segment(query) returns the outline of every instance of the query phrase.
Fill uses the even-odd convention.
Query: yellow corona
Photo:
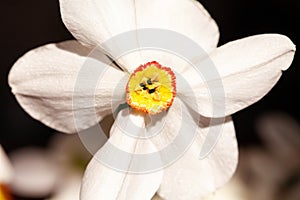
[[[174,73],[171,68],[162,66],[156,61],[152,61],[138,67],[131,75],[127,84],[126,90],[127,96],[127,103],[133,108],[140,111],[150,114],[156,114],[168,109],[172,104],[176,94],[176,77]]]

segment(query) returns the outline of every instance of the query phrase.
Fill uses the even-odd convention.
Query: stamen
[[[151,94],[155,92],[155,88],[153,89],[149,89],[149,94]]]

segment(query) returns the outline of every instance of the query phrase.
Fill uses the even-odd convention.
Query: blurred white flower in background
[[[9,155],[11,159],[15,174],[14,175],[12,183],[12,192],[17,196],[24,197],[39,198],[49,196],[54,190],[58,176],[58,172],[59,166],[55,165],[54,161],[49,155],[47,151],[43,149],[35,147],[26,147],[14,150]]]
[[[13,178],[14,174],[13,168],[9,159],[1,144],[0,145],[0,200],[11,200],[10,187],[11,182]]]
[[[236,171],[232,179],[220,189],[215,192],[215,193],[205,200],[291,200],[300,200],[300,123],[287,114],[273,111],[260,116],[257,120],[256,126],[258,135],[262,141],[262,145],[255,145],[243,147],[240,148],[239,163]]]
[[[9,154],[15,172],[11,184],[12,192],[17,196],[21,198],[45,198],[53,200],[79,200],[79,194],[82,177],[85,168],[91,156],[82,145],[78,135],[68,135],[57,133],[55,133],[49,142],[49,144],[46,148],[36,147],[26,147],[14,150]]]
[[[258,185],[266,183],[264,187],[269,186],[270,200],[296,200],[300,199],[300,123],[291,116],[286,113],[273,111],[266,114],[257,120],[257,130],[265,146],[266,158],[262,158],[258,161],[261,167],[257,167],[256,171],[261,173],[261,180],[257,180],[254,184]],[[268,192],[261,189],[261,193]],[[267,198],[263,199],[267,200]]]
[[[57,166],[60,166],[60,177],[58,180],[56,189],[53,194],[48,200],[79,200],[79,196],[82,179],[83,174],[85,169],[88,162],[92,156],[85,148],[82,144],[78,135],[68,135],[57,133],[50,142],[49,146],[50,154],[56,161]]]

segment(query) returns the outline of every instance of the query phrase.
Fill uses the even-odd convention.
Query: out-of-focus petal
[[[0,183],[4,184],[8,184],[12,181],[14,173],[13,172],[13,168],[10,161],[1,145],[0,146],[0,179]]]
[[[140,134],[144,134],[145,121],[143,116],[137,113],[128,115],[127,121],[120,121],[121,124],[118,124],[118,118],[117,119],[111,131],[111,136],[106,144],[96,153],[86,169],[81,190],[81,200],[108,199],[129,199],[136,200],[143,199],[151,199],[157,190],[161,181],[162,175],[162,171],[146,173],[131,173],[132,169],[137,169],[139,164],[143,165],[144,159],[139,162],[134,162],[133,157],[138,154],[142,154],[155,151],[155,147],[147,140],[141,140],[126,134],[128,133],[140,135]],[[136,130],[141,132],[135,132],[133,133],[131,127],[132,123],[141,128]],[[121,114],[124,118],[124,113],[122,110],[118,115],[119,118]]]
[[[31,198],[40,198],[45,197],[51,194],[54,190],[58,179],[59,171],[59,166],[55,164],[54,160],[50,156],[45,150],[37,148],[26,148],[13,151],[10,155],[15,174],[12,181],[11,185],[13,193],[19,196]]]
[[[118,82],[122,78],[123,73],[111,67],[106,67],[107,59],[104,55],[98,55],[97,59],[84,57],[89,54],[91,50],[84,47],[75,41],[67,41],[57,44],[51,44],[37,48],[27,53],[16,62],[10,72],[9,77],[9,84],[19,103],[32,117],[42,122],[53,129],[68,133],[73,133],[79,130],[87,128],[101,120],[106,114],[111,113],[111,101],[114,89]],[[74,112],[78,113],[77,117],[81,118],[74,122]]]
[[[204,70],[201,73],[205,75],[202,81],[200,74],[188,72],[182,75],[187,79],[193,89],[194,94],[187,94],[183,94],[185,101],[189,101],[190,95],[195,95],[197,98],[198,110],[202,115],[210,117],[220,117],[230,115],[256,102],[269,92],[279,79],[282,73],[282,70],[286,70],[292,63],[295,52],[295,46],[290,39],[285,36],[276,34],[263,34],[249,37],[228,43],[218,48],[212,53],[208,59],[202,61],[200,70]]]
[[[168,30],[178,34],[183,35],[189,38],[203,50],[202,54],[205,52],[210,52],[217,47],[219,36],[219,31],[215,22],[201,4],[194,0],[177,0],[179,1],[166,0],[162,1],[158,0],[153,1],[141,0],[134,1],[128,0],[117,0],[112,2],[107,0],[102,0],[98,1],[92,0],[88,0],[83,3],[77,0],[71,2],[66,0],[60,0],[60,6],[63,20],[66,26],[75,37],[83,44],[89,46],[101,46],[107,54],[116,59],[123,69],[130,71],[129,68],[135,68],[146,62],[140,62],[150,55],[145,53],[134,48],[122,51],[132,44],[137,44],[136,48],[139,48],[141,44],[149,43],[149,37],[152,37],[155,44],[166,43],[167,36],[155,30]],[[118,37],[118,39],[110,40],[111,38],[128,31],[132,31],[131,35],[127,35],[125,40]],[[142,33],[134,30],[139,29],[147,29],[148,29],[147,41],[143,41]],[[157,58],[155,54],[151,54],[148,62],[161,59],[162,57]],[[171,41],[167,46],[178,45],[185,45],[179,43],[182,41]],[[135,53],[130,55],[123,54],[135,49]]]
[[[163,199],[201,199],[217,189],[228,181],[231,177],[236,169],[238,158],[238,150],[233,123],[228,117],[226,123],[213,125],[215,129],[218,125],[220,129],[220,136],[216,142],[217,142],[211,152],[204,158],[200,159],[199,157],[206,138],[210,134],[209,130],[213,127],[198,127],[196,139],[182,157],[169,167],[165,168],[163,180],[158,193]]]
[[[57,189],[52,197],[46,200],[79,200],[80,188],[81,187],[82,175],[80,174],[72,173],[67,176],[65,176],[62,178],[61,183]]]
[[[257,126],[258,134],[261,138],[269,152],[279,161],[277,162],[284,163],[285,171],[290,171],[297,170],[300,165],[299,155],[300,149],[300,126],[298,122],[286,113],[276,112],[272,112],[264,115],[260,117],[257,121]]]

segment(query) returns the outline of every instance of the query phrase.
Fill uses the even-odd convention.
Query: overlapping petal
[[[199,64],[200,73],[194,72],[192,68],[188,71],[182,74],[191,85],[193,89],[194,94],[183,93],[184,99],[188,102],[191,95],[196,95],[198,104],[197,109],[202,115],[212,117],[220,117],[230,115],[256,102],[269,92],[281,76],[283,70],[285,70],[290,66],[294,56],[295,50],[295,45],[285,36],[277,34],[263,34],[249,37],[228,43],[218,48],[206,59]],[[209,77],[205,75],[212,74],[211,72],[215,73]],[[202,78],[199,73],[204,75]]]
[[[138,139],[127,134],[127,132],[134,131],[129,127],[124,127],[115,122],[111,130],[111,136],[106,144],[96,153],[86,169],[81,190],[81,200],[108,199],[134,199],[138,200],[143,199],[151,199],[154,195],[158,188],[162,178],[162,171],[147,173],[142,171],[134,173],[131,170],[139,168],[137,164],[144,164],[145,160],[141,160],[139,163],[133,162],[134,156],[148,152],[156,152],[155,146],[152,145],[150,141]],[[144,116],[136,113],[130,113],[126,119],[126,121],[119,122],[126,126],[133,123],[142,129],[134,129],[138,131],[130,134],[136,134],[138,135],[143,134],[145,125]],[[125,115],[122,111],[118,115]]]
[[[217,130],[220,129],[220,135],[214,147],[207,157],[200,159],[200,154],[206,138],[212,132],[208,132],[212,127],[203,127],[199,126],[197,130],[197,134],[195,139],[183,156],[172,165],[164,169],[164,175],[158,194],[164,199],[201,199],[221,186],[229,180],[236,168],[238,160],[238,150],[233,123],[229,118],[225,124],[217,124],[213,125],[214,129],[218,126]],[[167,131],[169,130],[164,130],[162,134]]]
[[[163,164],[164,175],[158,193],[164,199],[201,199],[228,181],[235,170],[238,159],[238,150],[233,123],[229,117],[220,119],[215,119],[205,118],[189,108],[184,102],[177,98],[176,99],[166,115],[165,122],[160,131],[156,136],[150,138],[159,151]],[[202,152],[206,152],[205,156],[200,158]],[[210,136],[215,134],[215,138]],[[203,151],[204,147],[208,149]]]
[[[51,44],[37,48],[27,53],[16,62],[12,68],[9,75],[9,84],[19,103],[32,117],[57,130],[68,133],[73,133],[79,130],[87,128],[96,123],[107,114],[111,112],[111,102],[113,90],[118,82],[122,78],[123,73],[111,67],[107,67],[103,72],[102,76],[98,84],[94,87],[87,82],[77,82],[82,80],[91,81],[91,78],[95,79],[94,82],[98,80],[98,76],[105,65],[103,62],[108,62],[107,58],[103,55],[98,55],[97,59],[88,58],[84,57],[89,54],[91,50],[81,45],[75,41],[67,41],[57,44]],[[75,98],[79,102],[84,102],[95,99],[94,104],[79,107],[74,100]],[[80,124],[75,124],[73,118],[74,112],[80,113]],[[78,78],[80,74],[81,79]]]

